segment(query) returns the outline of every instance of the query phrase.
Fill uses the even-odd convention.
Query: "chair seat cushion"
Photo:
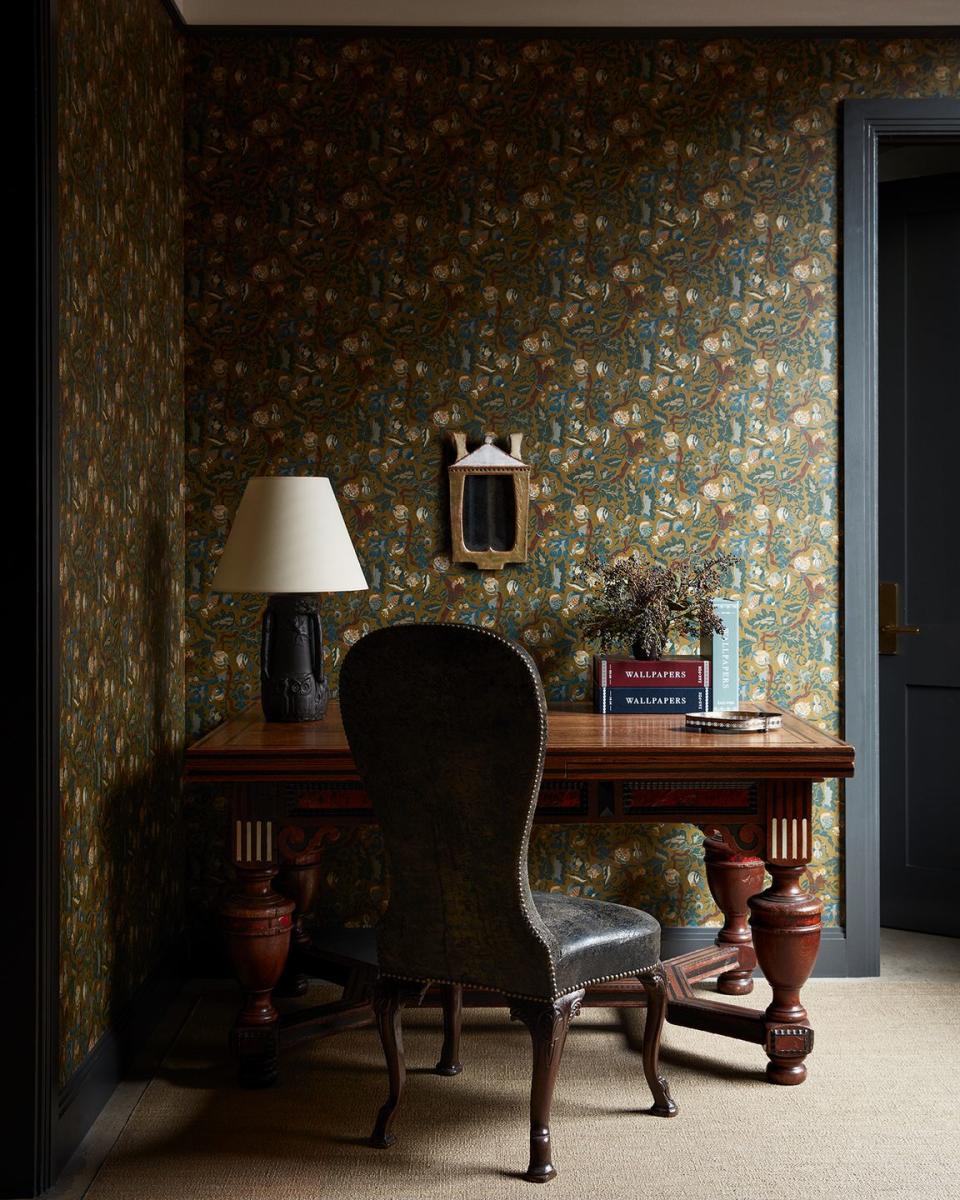
[[[660,950],[660,925],[656,919],[643,911],[614,903],[535,891],[532,895],[539,915],[556,943],[554,951],[557,994],[563,994],[587,983],[613,977],[626,976],[653,966],[658,962]]]

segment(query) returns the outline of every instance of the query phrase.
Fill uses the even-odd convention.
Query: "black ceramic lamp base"
[[[328,704],[329,692],[322,666],[322,640],[317,596],[303,594],[280,594],[270,596],[263,616],[261,650],[261,701],[266,721],[290,723],[318,720],[323,717]]]

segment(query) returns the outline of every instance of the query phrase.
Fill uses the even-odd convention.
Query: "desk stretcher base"
[[[777,779],[735,785],[733,799],[750,811],[718,813],[718,790],[705,784],[684,788],[682,797],[653,783],[645,792],[627,783],[614,790],[612,818],[645,821],[679,819],[698,825],[704,836],[704,866],[709,888],[724,921],[714,946],[668,960],[668,1022],[762,1045],[768,1057],[767,1078],[778,1085],[800,1084],[806,1077],[805,1059],[813,1044],[813,1033],[799,994],[813,967],[820,941],[822,905],[815,894],[802,886],[805,867],[813,855],[811,781]],[[324,846],[339,837],[339,825],[327,814],[284,812],[276,794],[240,787],[231,801],[231,851],[237,884],[221,910],[227,942],[246,999],[232,1037],[242,1082],[261,1087],[276,1078],[281,1042],[325,1035],[373,1022],[369,1002],[376,960],[371,930],[348,930],[327,936],[324,947],[315,946],[305,927],[320,889]],[[344,984],[344,1001],[314,1011],[298,1009],[281,1018],[272,997],[302,995],[309,975]],[[715,978],[719,995],[750,994],[757,965],[772,988],[773,1000],[763,1012],[704,998],[692,985]],[[602,1007],[643,1007],[643,989],[629,978],[589,988],[585,1004]],[[503,1004],[502,998],[478,992],[466,997],[467,1004]],[[670,805],[689,803],[685,812],[663,809],[664,796]],[[767,872],[772,882],[762,890]]]
[[[370,995],[377,971],[369,960],[369,931],[344,931],[339,936],[337,950],[314,950],[303,965],[322,978],[329,977],[345,986],[342,999],[317,1006],[300,1007],[281,1016],[271,1035],[261,1028],[259,1039],[249,1038],[235,1046],[241,1058],[241,1080],[248,1086],[265,1086],[276,1081],[279,1048],[375,1024]],[[789,1066],[798,1065],[813,1047],[813,1030],[806,1024],[771,1023],[765,1011],[709,999],[692,987],[740,967],[739,948],[718,944],[666,960],[669,1022],[764,1046],[773,1063],[774,1056],[788,1071],[786,1080],[767,1070],[772,1082],[800,1082],[789,1074]],[[590,986],[583,1001],[585,1007],[618,1008],[645,1008],[647,998],[638,980],[629,978]],[[506,1007],[510,1001],[495,993],[464,988],[464,1007]],[[422,1002],[425,1007],[438,1007],[443,1001],[438,989],[427,991]],[[357,959],[349,956],[350,934],[360,934]]]

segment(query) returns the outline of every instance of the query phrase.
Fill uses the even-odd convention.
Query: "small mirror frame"
[[[520,460],[522,433],[511,433],[509,454],[496,447],[494,434],[487,434],[481,447],[471,453],[467,451],[467,436],[465,432],[454,432],[452,436],[456,451],[456,459],[448,468],[452,546],[452,561],[460,563],[470,563],[483,570],[500,570],[507,564],[527,561],[530,465]],[[500,475],[513,477],[515,519],[513,545],[507,550],[483,549],[468,549],[464,536],[464,499],[466,480],[469,475],[478,476]]]

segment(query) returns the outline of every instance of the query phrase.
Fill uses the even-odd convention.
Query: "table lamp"
[[[328,686],[323,673],[321,632],[317,593],[363,590],[368,587],[328,477],[261,476],[248,481],[211,586],[214,591],[237,593],[266,593],[269,599],[263,616],[261,646],[261,699],[265,720],[273,722],[297,722],[321,719],[328,703]]]

